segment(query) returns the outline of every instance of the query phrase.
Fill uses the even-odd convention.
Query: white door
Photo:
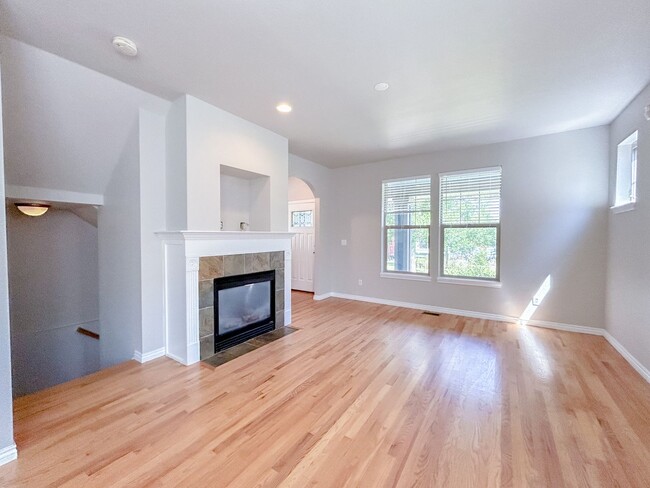
[[[292,280],[292,289],[311,292],[314,292],[313,281],[314,253],[315,253],[315,204],[314,200],[307,200],[296,202],[289,202],[289,230],[295,234],[292,238],[292,262],[291,266]]]

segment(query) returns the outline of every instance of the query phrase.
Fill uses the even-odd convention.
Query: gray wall
[[[141,308],[142,320],[141,343],[136,345],[136,350],[144,354],[150,353],[164,347],[163,302],[163,255],[161,241],[155,233],[166,228],[166,146],[165,141],[166,119],[164,114],[141,109],[139,114],[140,216],[141,250]]]
[[[341,293],[515,317],[519,317],[548,274],[552,276],[552,288],[532,319],[583,326],[604,327],[605,273],[608,206],[608,128],[600,127],[534,138],[349,167],[333,170],[333,180],[336,184],[332,225],[331,290]],[[381,182],[385,179],[431,174],[432,178],[432,201],[438,202],[438,172],[486,167],[503,166],[501,262],[502,289],[437,283],[438,230],[435,224],[438,220],[437,204],[432,210],[431,261],[433,280],[428,282],[380,278],[381,257]],[[347,239],[348,246],[340,246],[341,239]]]
[[[52,209],[41,217],[34,218],[23,215],[14,206],[7,208],[7,223],[13,378],[14,396],[26,394],[99,370],[99,342],[75,332],[80,323],[88,328],[98,329],[99,308],[98,301],[98,247],[97,228],[67,210]]]
[[[2,121],[2,99],[0,95],[0,451],[9,448],[14,445],[13,434],[13,415],[11,373],[10,333],[9,312],[6,231],[5,200],[4,159]]]
[[[607,329],[644,367],[650,369],[650,156],[650,122],[645,119],[643,112],[644,106],[650,104],[650,84],[630,104],[615,120],[610,127],[610,201],[613,205],[615,190],[616,160],[617,145],[635,130],[639,130],[638,139],[637,201],[635,210],[618,214],[610,213],[608,242],[607,307]]]
[[[104,194],[104,205],[99,209],[98,217],[99,265],[99,306],[101,330],[100,351],[101,368],[107,367],[132,358],[135,350],[140,348],[142,339],[141,330],[141,263],[140,244],[141,240],[140,215],[139,137],[138,117],[133,116],[131,137],[123,148],[122,154]]]

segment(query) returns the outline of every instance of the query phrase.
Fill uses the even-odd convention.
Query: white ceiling
[[[447,148],[508,140],[609,123],[650,80],[650,2],[646,0],[445,0],[326,0],[208,0],[180,1],[0,0],[0,32],[170,100],[186,92],[290,138],[290,152],[332,167],[347,165]],[[114,34],[131,37],[139,47],[139,56],[133,60],[116,54],[109,43]],[[290,101],[295,109],[288,116],[275,112],[278,101]],[[371,87],[382,80],[392,84],[388,92],[376,93]]]

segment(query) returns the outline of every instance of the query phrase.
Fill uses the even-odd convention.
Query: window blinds
[[[405,180],[384,181],[383,186],[383,199],[384,225],[407,224],[422,224],[425,219],[427,226],[430,222],[431,200],[431,179],[429,176]]]
[[[440,221],[442,225],[467,225],[496,224],[500,223],[501,182],[502,172],[501,167],[496,167],[467,172],[444,174],[440,175]]]

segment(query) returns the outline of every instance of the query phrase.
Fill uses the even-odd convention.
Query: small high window
[[[637,196],[637,147],[638,131],[636,131],[618,144],[617,151],[616,178],[616,194],[613,208],[616,213],[633,209]]]

